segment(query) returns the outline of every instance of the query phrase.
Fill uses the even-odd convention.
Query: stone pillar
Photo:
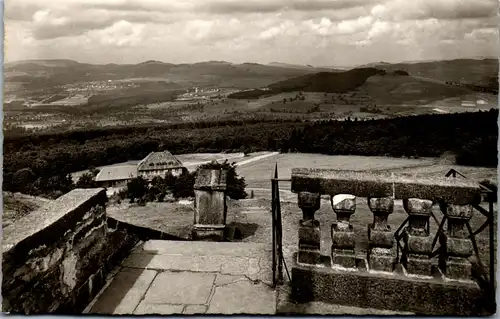
[[[403,199],[403,205],[405,210],[409,216],[409,226],[404,229],[403,238],[405,245],[402,258],[402,263],[408,274],[431,276],[432,274],[432,265],[430,257],[432,248],[432,240],[427,227],[431,213],[433,201],[414,198]]]
[[[227,186],[226,182],[227,170],[203,169],[198,172],[194,186],[195,198],[194,208],[195,206],[194,223],[192,234],[193,239],[207,239],[221,241],[224,239],[224,232],[226,224],[227,209],[225,191]]]
[[[473,245],[466,227],[466,223],[472,218],[472,205],[460,205],[442,204],[440,206],[442,211],[446,216],[448,220],[448,225],[446,233],[440,237],[440,241],[442,248],[439,263],[446,277],[453,279],[471,279],[471,264],[468,258],[473,254]]]
[[[395,260],[394,241],[393,234],[387,222],[388,220],[388,215],[393,212],[394,202],[393,198],[389,197],[384,197],[382,198],[368,198],[368,205],[374,216],[373,223],[368,225],[368,233],[369,247],[367,257],[370,269],[378,271],[392,272],[394,267]]]
[[[298,262],[300,263],[316,265],[320,263],[320,244],[321,238],[320,225],[319,221],[314,219],[314,214],[320,207],[320,194],[317,193],[301,192],[298,195],[298,205],[301,209],[303,213],[303,217],[299,223],[299,241]]]
[[[332,265],[338,265],[347,268],[352,268],[356,267],[355,252],[355,234],[352,226],[350,223],[350,218],[352,214],[354,214],[356,207],[356,197],[353,195],[342,194],[332,197],[331,202],[332,207],[337,216],[337,222],[331,224],[332,252]]]

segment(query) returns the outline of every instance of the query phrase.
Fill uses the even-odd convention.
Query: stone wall
[[[57,313],[80,313],[103,286],[107,274],[138,241],[137,237],[123,229],[108,228],[105,206],[107,200],[105,190],[100,188],[97,189],[77,189],[70,192],[3,229],[2,292],[3,299],[2,310],[6,312],[30,314]]]

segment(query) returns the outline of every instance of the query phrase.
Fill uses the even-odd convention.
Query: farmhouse
[[[174,156],[168,151],[164,151],[162,152],[152,152],[140,162],[137,166],[138,175],[142,177],[147,180],[152,180],[155,176],[163,177],[169,172],[174,176],[178,176],[187,170],[178,159]]]
[[[97,175],[95,180],[100,187],[106,187],[104,188],[113,187],[122,187],[126,186],[127,182],[132,179],[137,177],[137,165],[117,165],[111,166],[103,167]]]

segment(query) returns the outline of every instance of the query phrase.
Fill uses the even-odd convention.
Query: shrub
[[[95,177],[96,176],[89,172],[82,175],[78,180],[75,186],[78,188],[92,188],[97,187],[97,184],[94,179]]]
[[[403,70],[395,70],[393,73],[396,75],[407,76],[409,75],[408,72],[407,72]]]
[[[174,184],[172,188],[172,193],[175,198],[180,198],[193,197],[194,193],[195,173],[190,173],[186,171],[183,174],[177,177]]]
[[[30,184],[34,182],[36,178],[36,176],[33,171],[29,168],[24,168],[15,172],[13,176],[13,184],[14,190],[23,189],[24,186]]]
[[[131,200],[129,202],[133,203],[135,199],[142,199],[148,192],[147,181],[140,176],[138,177],[133,179],[127,183],[126,193],[126,197]]]

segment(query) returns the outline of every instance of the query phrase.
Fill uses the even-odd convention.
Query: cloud
[[[340,10],[365,6],[373,4],[375,1],[367,0],[273,0],[257,0],[251,1],[229,0],[216,0],[214,1],[207,1],[199,8],[214,13],[235,13],[264,12],[271,12],[292,11],[294,10],[303,11]]]
[[[432,18],[445,20],[468,19],[486,18],[496,16],[498,11],[498,1],[496,0],[415,0],[410,1],[404,0],[394,0],[375,6],[371,13],[382,19],[398,21],[407,20],[419,20]]]
[[[175,62],[199,60],[220,60],[266,62],[287,59],[290,63],[331,64],[365,63],[374,60],[412,60],[444,55],[490,55],[498,52],[498,2],[493,0],[246,0],[53,0],[44,2],[42,7],[39,0],[7,0],[5,4],[6,37],[9,44],[6,50],[7,56],[22,57],[48,57],[53,56],[98,62],[102,60],[138,62],[153,59]],[[101,53],[111,48],[106,55]]]
[[[89,32],[89,37],[94,39],[104,45],[109,46],[116,46],[120,47],[125,46],[136,46],[141,43],[142,33],[144,26],[137,24],[133,24],[127,21],[122,20],[113,24],[113,25],[102,30],[97,30]]]
[[[107,13],[102,11],[93,13],[92,17],[86,14],[82,15],[66,16],[50,10],[41,10],[35,12],[32,16],[32,36],[36,39],[40,40],[79,35],[91,30],[104,28],[108,27],[114,23]]]

